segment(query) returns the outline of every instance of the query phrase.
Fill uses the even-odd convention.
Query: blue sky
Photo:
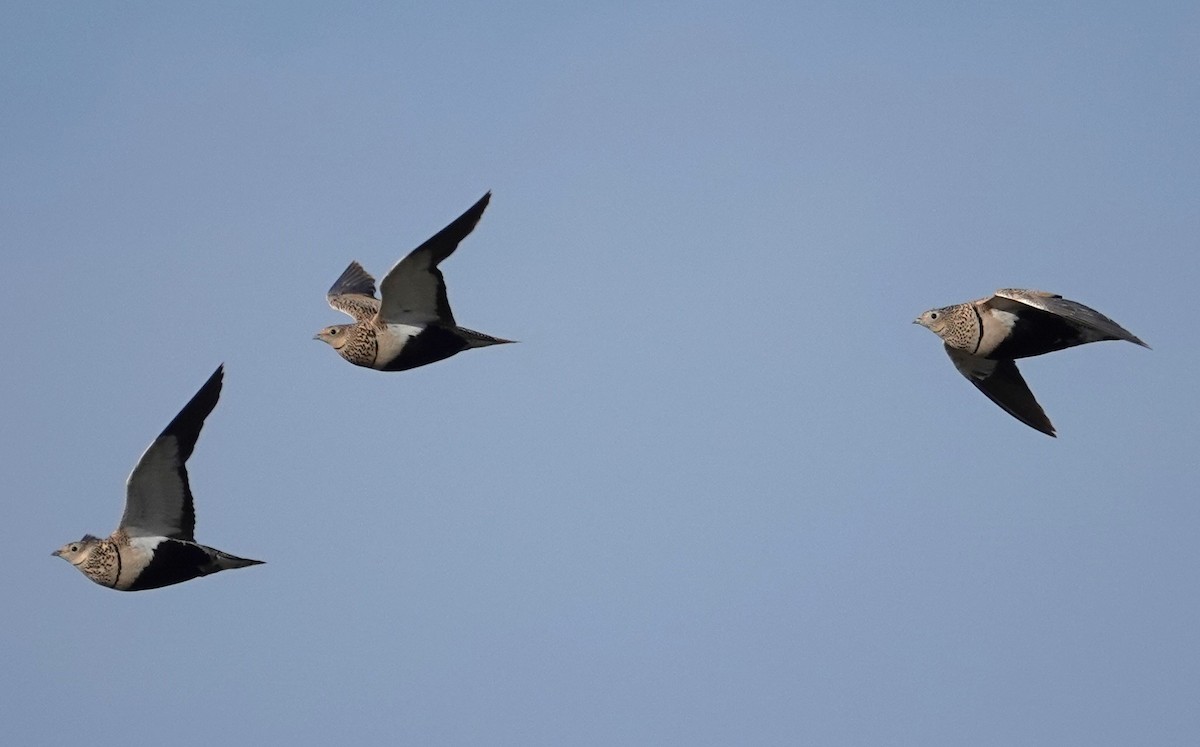
[[[412,3],[7,4],[0,12],[0,228],[10,340],[0,441],[5,507],[0,729],[10,744],[167,738],[176,744],[383,743],[466,745],[1195,744],[1200,738],[1200,656],[1197,339],[1190,306],[1200,271],[1200,12],[1192,3],[920,4]],[[268,564],[135,595],[95,587],[49,552],[85,532],[108,534],[121,516],[124,480],[139,454],[222,360],[227,384],[190,463],[200,541]],[[325,305],[324,292],[352,258],[377,275],[491,189],[495,195],[477,230],[443,266],[458,322],[522,344],[475,351],[412,372],[385,374],[349,366],[311,334],[343,318]],[[909,323],[919,312],[1014,286],[1048,289],[1104,311],[1154,348],[1104,342],[1026,361],[1020,367],[1061,436],[1050,440],[1002,413],[956,373],[934,335]]]

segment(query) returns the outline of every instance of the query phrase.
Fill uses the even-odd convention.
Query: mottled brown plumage
[[[91,580],[101,585],[112,587],[117,583],[121,568],[120,545],[128,546],[128,536],[119,530],[107,539],[100,539],[87,534],[80,543],[72,543],[68,548],[76,544],[81,544],[89,547],[89,551],[82,555],[84,561],[76,566]],[[77,547],[73,552],[80,552]]]

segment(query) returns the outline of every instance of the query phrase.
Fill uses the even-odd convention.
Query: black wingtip
[[[1043,419],[1039,422],[1035,417],[1031,417],[1027,414],[1020,415],[1013,411],[1009,410],[1010,414],[1019,421],[1033,429],[1052,438],[1057,438],[1056,430],[1049,420],[1043,414]]]
[[[448,255],[458,243],[473,231],[490,202],[492,192],[489,190],[475,203],[428,241],[426,245],[437,243],[444,244],[450,248],[444,255]]]
[[[223,384],[224,368],[224,362],[221,362],[193,398],[193,400],[199,398],[201,394],[205,393],[210,387],[215,387],[216,391],[214,395],[219,396],[220,390]],[[213,403],[215,406],[215,397]]]
[[[178,439],[181,460],[185,462],[191,454],[205,420],[215,407],[219,399],[223,385],[224,363],[221,363],[213,373],[164,430],[161,435],[173,435]]]
[[[474,216],[474,222],[477,223],[484,211],[490,203],[492,193],[490,188],[482,197],[465,212],[463,217]]]
[[[427,253],[429,267],[435,268],[455,251],[459,243],[475,229],[490,201],[491,190],[453,221],[411,252],[409,256]]]

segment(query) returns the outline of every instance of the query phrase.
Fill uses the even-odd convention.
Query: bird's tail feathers
[[[466,328],[462,327],[457,327],[456,331],[461,338],[467,343],[467,347],[472,348],[483,347],[492,345],[513,343],[517,341],[500,338]]]
[[[245,567],[264,563],[264,561],[243,558],[217,550],[209,548],[213,562],[222,570],[233,569]]]

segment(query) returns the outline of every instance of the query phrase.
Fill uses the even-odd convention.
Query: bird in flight
[[[259,564],[263,561],[241,558],[198,543],[194,539],[195,513],[186,467],[206,418],[216,405],[222,388],[223,366],[219,366],[207,381],[142,455],[127,480],[125,510],[117,529],[106,540],[87,534],[80,540],[66,544],[52,554],[68,561],[95,583],[123,591],[136,591],[167,586],[225,570]]]
[[[1023,379],[1015,363],[1016,359],[1040,355],[1087,343],[1109,340],[1123,340],[1149,348],[1143,341],[1098,311],[1058,295],[1035,290],[1001,289],[989,297],[923,312],[914,322],[931,330],[943,340],[947,353],[960,373],[996,404],[1026,425],[1053,437],[1055,429]]]
[[[356,365],[384,371],[402,371],[445,359],[467,349],[514,342],[458,326],[449,305],[445,281],[437,265],[452,254],[462,240],[471,233],[487,206],[492,195],[488,192],[468,210],[393,266],[380,284],[380,298],[376,300],[374,278],[357,262],[352,262],[327,292],[329,306],[354,318],[354,323],[334,325],[322,329],[313,337],[332,346],[344,359]]]

